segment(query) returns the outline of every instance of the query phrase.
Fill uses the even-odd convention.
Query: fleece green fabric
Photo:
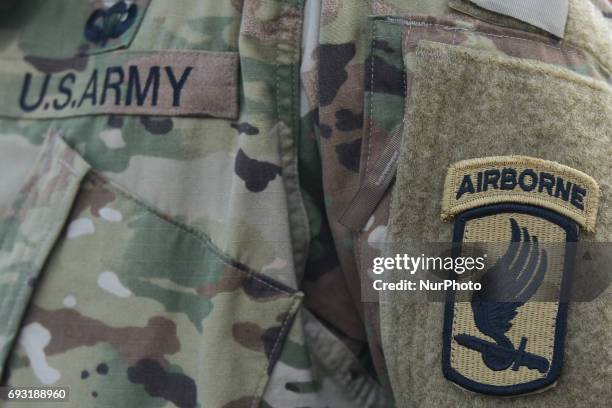
[[[417,64],[407,109],[406,126],[396,182],[388,237],[390,242],[450,242],[453,224],[441,222],[441,202],[445,176],[449,165],[464,159],[518,154],[556,161],[582,171],[594,177],[601,187],[602,197],[596,232],[580,239],[608,242],[612,240],[612,173],[610,163],[612,153],[612,93],[608,85],[544,63],[505,57],[496,54],[422,41],[417,51]],[[399,407],[604,407],[612,398],[612,292],[609,287],[604,300],[591,303],[571,303],[569,315],[564,366],[558,386],[541,394],[508,399],[467,393],[445,379],[441,369],[443,303],[413,303],[407,295],[395,297],[392,302],[381,303],[381,321],[384,350]]]
[[[570,0],[569,5],[568,19],[566,27],[566,35],[565,40],[574,44],[590,53],[594,56],[610,71],[612,71],[612,29],[600,11],[588,0]]]
[[[564,40],[577,46],[588,52],[598,59],[600,63],[612,72],[612,27],[589,0],[570,0]],[[460,12],[488,22],[506,27],[543,34],[542,30],[513,18],[489,11],[478,6],[467,0],[449,0],[449,7]]]

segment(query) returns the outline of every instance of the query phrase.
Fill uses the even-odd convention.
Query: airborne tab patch
[[[600,195],[597,183],[589,176],[579,171],[555,162],[524,156],[499,156],[458,162],[450,167],[446,180],[442,208],[442,217],[447,220],[464,211],[485,205],[510,202],[535,205],[552,210],[572,219],[589,232],[593,232]]]
[[[490,265],[481,278],[482,289],[469,294],[468,301],[460,300],[455,292],[448,292],[445,315],[442,357],[444,376],[469,391],[493,395],[519,395],[535,392],[555,384],[560,374],[562,363],[571,269],[580,226],[594,230],[600,188],[590,176],[557,163],[521,156],[508,156],[462,161],[450,167],[446,180],[443,209],[443,218],[455,217],[454,242],[465,244],[482,244],[493,250],[488,253]],[[544,291],[550,297],[542,301]]]

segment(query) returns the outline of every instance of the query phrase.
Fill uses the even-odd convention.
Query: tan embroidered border
[[[490,157],[466,160],[458,162],[450,166],[445,181],[442,205],[442,218],[447,221],[452,219],[458,214],[472,208],[500,203],[507,203],[511,202],[536,205],[555,211],[574,220],[588,232],[594,232],[601,193],[597,182],[587,174],[556,162],[525,156],[496,156]],[[473,174],[493,168],[504,168],[511,166],[517,170],[531,168],[537,172],[544,171],[559,176],[586,189],[588,194],[584,198],[584,210],[580,210],[567,203],[544,192],[527,192],[520,190],[502,190],[496,189],[472,194],[468,199],[455,199],[456,192],[465,174]]]

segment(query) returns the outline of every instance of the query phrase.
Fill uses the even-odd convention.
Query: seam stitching
[[[226,255],[222,253],[205,237],[198,231],[188,226],[181,224],[174,220],[163,216],[156,210],[143,202],[138,198],[125,191],[111,181],[106,179],[95,171],[91,171],[87,177],[104,184],[110,189],[132,202],[138,205],[150,214],[151,214],[163,222],[168,224],[181,231],[187,233],[201,243],[217,257],[223,264],[240,272],[266,286],[278,292],[291,296],[294,294],[261,279],[257,276],[256,272],[241,264],[238,265],[232,262]]]
[[[256,390],[256,394],[261,392],[263,397],[263,392],[262,385],[265,389],[266,380],[268,376],[268,371],[271,366],[273,359],[276,353],[281,341],[284,337],[285,333],[288,329],[290,321],[297,311],[296,308],[299,303],[300,297],[296,295],[292,295],[293,299],[289,307],[286,315],[281,326],[281,329],[277,337],[273,347],[270,353],[270,359],[264,370],[264,374],[261,379],[257,386]],[[250,408],[255,408],[256,398],[254,398]]]
[[[373,93],[374,85],[374,71],[375,67],[374,50],[374,41],[378,39],[377,34],[377,29],[378,21],[374,21],[372,36],[372,40],[370,43],[370,85],[368,90],[370,94],[369,99],[370,116],[368,121],[367,142],[367,151],[364,175],[365,177],[368,173],[371,150],[371,145],[374,109],[374,97]],[[363,264],[364,260],[362,254],[361,247],[363,240],[364,232],[362,228],[362,231],[357,232],[357,244],[355,250],[356,255],[358,259],[359,269],[364,271],[364,266]]]
[[[238,53],[237,51],[233,51],[217,52],[201,50],[202,51],[192,51],[176,49],[163,49],[161,50],[141,50],[137,51],[121,50],[113,52],[105,52],[90,54],[75,57],[74,59],[88,59],[97,58],[102,59],[110,57],[130,55],[134,55],[163,54],[171,54],[189,56],[204,57],[212,59],[235,59]],[[17,58],[9,56],[2,56],[3,61],[23,62],[23,58]]]
[[[418,28],[423,27],[429,30],[436,31],[469,32],[491,37],[501,38],[505,38],[528,42],[570,53],[577,54],[582,51],[572,45],[566,44],[562,44],[562,46],[556,46],[548,44],[542,41],[538,41],[530,39],[513,36],[503,35],[488,33],[479,30],[475,30],[457,27],[453,27],[439,24],[425,23],[419,23]],[[406,24],[409,22],[404,22],[401,24],[412,27],[414,26],[410,24]]]
[[[279,62],[280,56],[280,50],[277,45],[275,56],[275,91],[274,89],[275,97],[274,105],[275,107],[275,114],[276,120],[280,120],[280,108],[279,104],[280,90],[280,66]],[[268,368],[270,363],[269,361],[265,368],[262,376],[260,380],[257,384],[253,393],[253,397],[251,401],[250,408],[256,408],[259,399],[263,398],[263,388],[265,387],[266,381],[269,381],[268,374]],[[280,138],[280,131],[278,143],[279,145],[279,150],[282,142]],[[261,398],[258,398],[258,396],[261,392]],[[270,354],[270,359],[272,356]]]

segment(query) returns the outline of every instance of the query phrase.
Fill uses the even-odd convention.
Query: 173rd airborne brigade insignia
[[[559,163],[523,156],[507,156],[467,160],[452,165],[446,177],[442,210],[444,220],[455,219],[454,241],[465,248],[469,243],[497,244],[495,254],[488,253],[489,259],[480,281],[483,287],[460,300],[457,293],[448,293],[445,315],[442,358],[444,375],[459,386],[470,391],[493,395],[520,395],[536,392],[554,385],[560,374],[562,364],[566,319],[568,309],[567,298],[575,249],[572,243],[577,241],[580,227],[589,232],[594,230],[599,197],[599,186],[590,176]],[[541,296],[540,292],[554,287],[553,295]]]

